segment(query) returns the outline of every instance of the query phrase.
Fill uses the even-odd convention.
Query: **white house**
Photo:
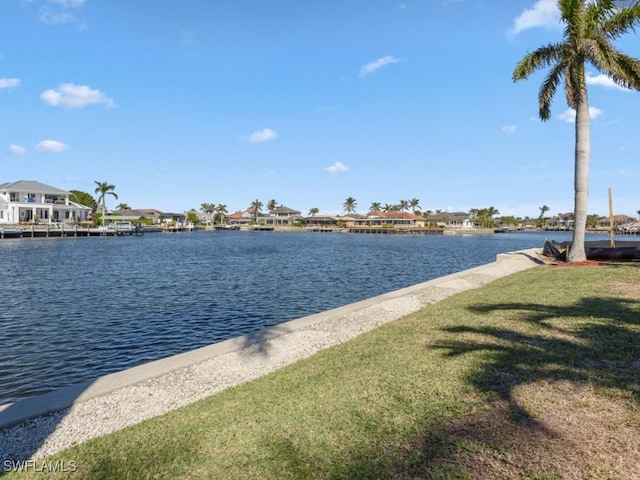
[[[34,181],[21,181],[0,184],[0,224],[10,224],[36,221],[45,223],[71,221],[83,221],[90,217],[92,208],[71,202],[69,198],[69,192]]]

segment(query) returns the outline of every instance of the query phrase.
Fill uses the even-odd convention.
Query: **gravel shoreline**
[[[70,408],[28,420],[0,431],[0,457],[3,463],[36,460],[97,437],[105,435],[189,404],[226,389],[252,380],[330,347],[347,341],[361,334],[465,290],[477,288],[494,280],[545,263],[536,249],[499,255],[496,262],[468,270],[376,297],[367,303],[359,302],[352,307],[335,309],[336,315],[293,329],[284,328],[279,336],[261,340],[238,350],[222,354],[139,383],[128,385],[106,394],[74,403]]]

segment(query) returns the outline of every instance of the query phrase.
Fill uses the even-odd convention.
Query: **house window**
[[[17,192],[10,192],[10,201],[15,202],[19,200],[19,197]]]
[[[34,193],[28,193],[25,197],[25,201],[29,203],[35,203],[36,201],[36,194]]]

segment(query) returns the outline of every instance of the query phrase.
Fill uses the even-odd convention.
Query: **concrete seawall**
[[[498,255],[496,262],[466,270],[341,307],[287,322],[270,328],[146,364],[14,403],[0,406],[0,455],[1,459],[22,460],[40,458],[81,442],[116,431],[125,427],[189,404],[233,386],[252,380],[330,347],[347,341],[363,333],[460,292],[482,286],[496,279],[542,264],[537,248]]]

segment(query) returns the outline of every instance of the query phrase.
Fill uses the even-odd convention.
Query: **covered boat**
[[[588,260],[640,260],[640,241],[616,241],[614,247],[611,247],[611,243],[608,239],[603,241],[589,241],[585,242],[585,252]],[[567,254],[572,242],[556,242],[552,240],[547,240],[544,245],[543,254],[547,256],[551,256],[561,260],[566,260]]]

